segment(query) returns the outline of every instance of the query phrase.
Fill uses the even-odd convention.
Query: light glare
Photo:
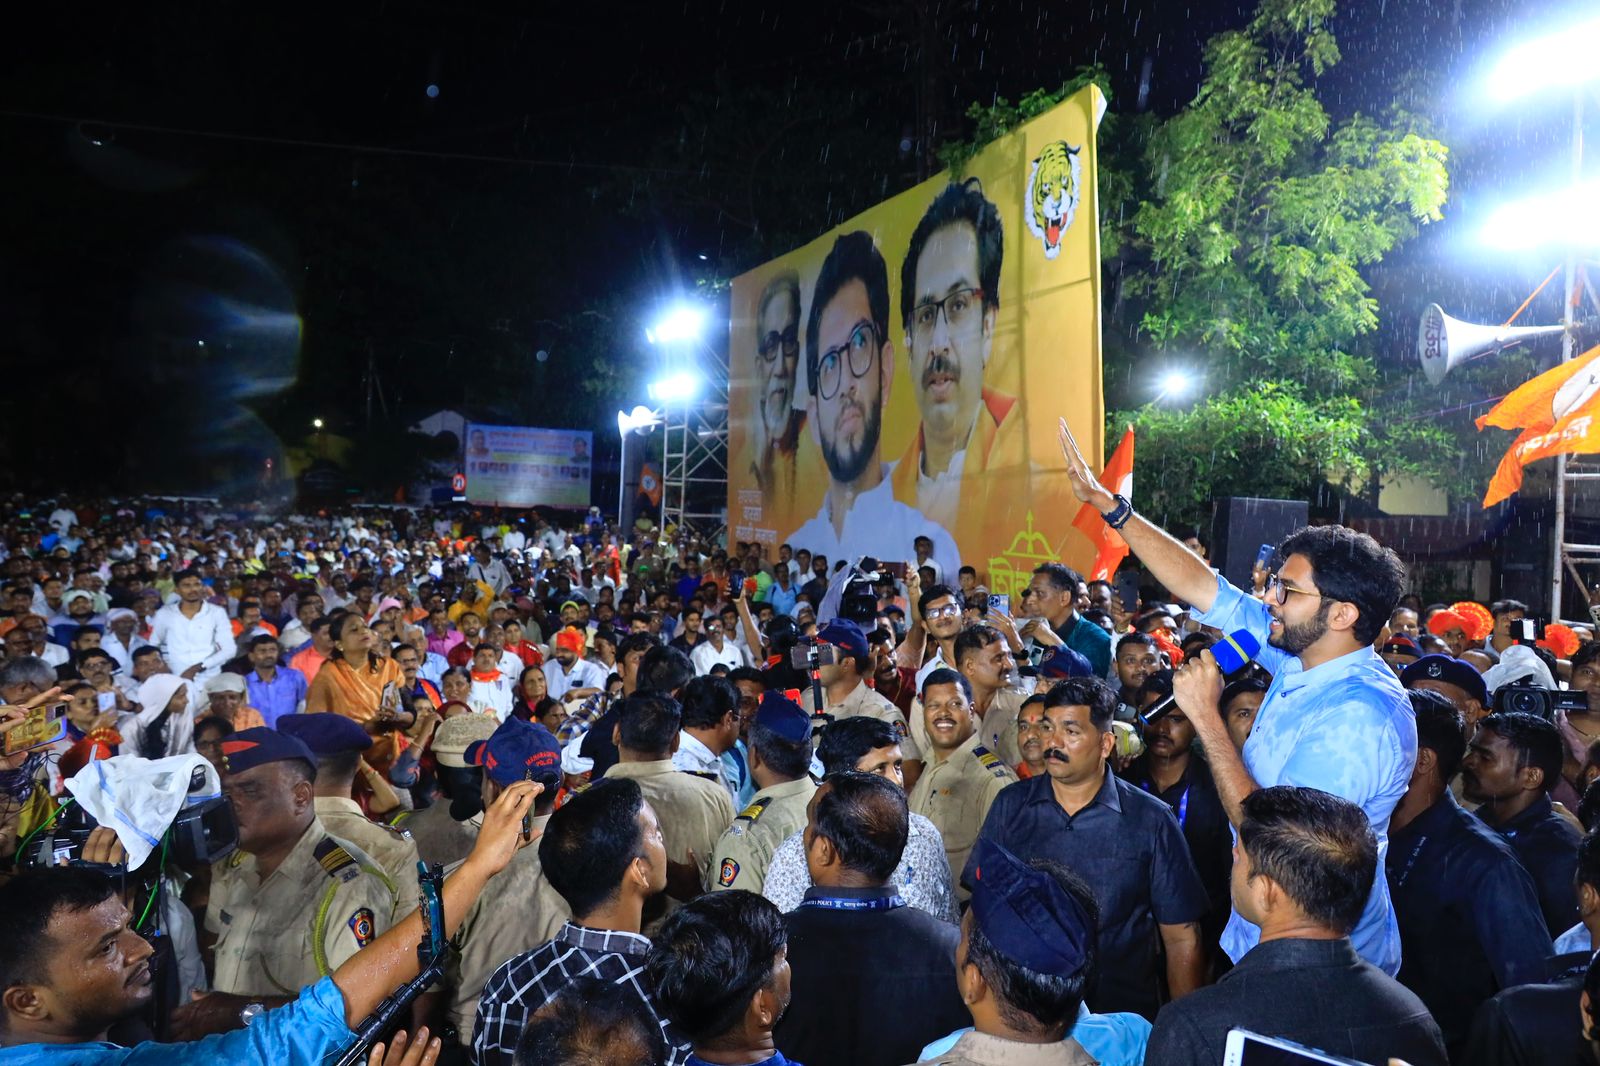
[[[1508,51],[1489,75],[1488,86],[1493,94],[1502,99],[1514,99],[1555,87],[1576,87],[1600,76],[1600,66],[1595,63],[1595,55],[1600,52],[1600,18],[1571,27],[1562,32],[1524,42]]]
[[[647,339],[652,343],[664,344],[696,340],[702,335],[707,315],[704,309],[690,305],[682,305],[669,310],[650,328],[646,330]]]
[[[1179,370],[1172,370],[1165,373],[1161,380],[1160,397],[1168,399],[1181,399],[1190,393],[1194,386],[1194,379],[1187,371]]]
[[[1491,214],[1482,231],[1482,238],[1486,244],[1503,251],[1525,251],[1548,245],[1570,246],[1580,248],[1600,247],[1600,182],[1589,182],[1552,193],[1503,204]]]
[[[684,371],[658,380],[648,385],[647,392],[651,399],[663,403],[686,401],[693,398],[699,392],[700,380],[696,375]]]

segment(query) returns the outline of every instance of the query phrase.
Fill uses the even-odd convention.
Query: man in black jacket
[[[1416,995],[1355,954],[1347,935],[1360,918],[1377,871],[1377,842],[1364,813],[1355,804],[1315,789],[1276,785],[1245,796],[1232,879],[1233,902],[1240,915],[1261,928],[1260,942],[1212,987],[1200,989],[1163,1007],[1151,1033],[1145,1061],[1166,1066],[1213,1066],[1222,1061],[1228,1031],[1235,1027],[1286,1039],[1365,1062],[1384,1062],[1395,1056],[1415,1066],[1444,1066],[1447,1060],[1439,1028]]]
[[[1478,1006],[1502,989],[1542,977],[1545,959],[1554,952],[1534,884],[1508,842],[1476,816],[1459,807],[1448,787],[1465,751],[1462,711],[1439,692],[1414,690],[1409,693],[1417,722],[1418,757],[1408,789],[1392,816],[1385,870],[1402,940],[1402,966],[1397,978],[1420,997],[1440,1025],[1448,1050],[1458,1053]]]
[[[916,1060],[925,1044],[969,1023],[958,987],[954,956],[960,933],[956,927],[906,905],[889,879],[900,860],[908,834],[908,810],[904,793],[884,777],[851,771],[829,775],[810,803],[804,838],[812,883],[799,907],[786,916],[793,997],[789,1009],[773,1031],[775,1042],[793,1061],[810,1064],[850,1063],[854,1066],[895,1066]]]

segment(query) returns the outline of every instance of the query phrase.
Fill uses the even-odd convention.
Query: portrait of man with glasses
[[[788,270],[769,281],[756,304],[756,341],[752,379],[757,390],[750,442],[750,473],[769,505],[782,512],[789,506],[795,491],[796,453],[805,421],[805,409],[794,404],[800,345],[801,290],[798,275]]]
[[[1019,398],[995,387],[990,373],[1000,308],[1004,236],[999,210],[986,196],[979,178],[947,185],[929,205],[909,237],[900,280],[900,310],[909,379],[921,421],[893,472],[894,497],[946,529],[970,554],[984,545],[1006,545],[1024,526],[1030,508],[1039,527],[1069,522],[1074,509],[1058,484],[1052,497],[1029,457]]]
[[[931,523],[917,508],[895,499],[889,479],[893,468],[881,458],[881,436],[894,373],[894,348],[888,333],[889,296],[886,264],[868,232],[858,230],[838,237],[819,271],[807,319],[805,342],[808,393],[805,413],[830,475],[820,511],[787,538],[829,558],[904,558],[916,535],[928,535],[934,542],[933,556],[946,572],[955,573],[961,560],[949,529]]]

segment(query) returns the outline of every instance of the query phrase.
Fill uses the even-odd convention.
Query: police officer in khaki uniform
[[[865,679],[871,675],[871,652],[866,636],[856,622],[836,617],[818,632],[816,640],[837,648],[840,660],[832,665],[822,666],[819,671],[825,703],[823,711],[835,721],[863,714],[885,721],[894,727],[900,739],[903,757],[908,762],[921,762],[926,748],[925,735],[921,745],[900,709],[865,683]],[[802,693],[802,705],[808,713],[815,713],[813,690],[808,686]]]
[[[778,845],[806,825],[808,804],[817,789],[808,772],[812,757],[810,715],[784,694],[774,691],[763,696],[749,732],[751,772],[759,792],[718,841],[710,868],[709,890],[743,889],[760,894],[766,870]]]
[[[356,771],[360,764],[361,753],[371,747],[373,739],[357,722],[339,715],[297,713],[281,716],[274,728],[304,742],[318,760],[314,804],[317,817],[331,835],[355,845],[375,861],[396,889],[395,921],[416,909],[420,895],[417,870],[418,848],[407,831],[371,821],[352,797]]]
[[[1022,760],[1016,728],[1021,706],[1028,694],[1010,685],[1016,664],[1000,631],[988,625],[978,624],[963,630],[953,644],[957,670],[966,678],[972,690],[972,706],[981,745],[997,755],[1009,767],[1016,767]],[[930,742],[920,701],[913,701],[911,731],[926,751]]]
[[[678,703],[670,697],[648,692],[627,697],[614,706],[619,718],[613,729],[613,741],[618,747],[620,761],[605,772],[605,777],[630,778],[637,782],[660,821],[669,862],[685,864],[692,853],[702,885],[718,840],[734,820],[735,812],[728,790],[722,785],[675,768],[671,759],[679,740],[681,713]]]
[[[1094,1066],[1096,1059],[1068,1033],[1078,1018],[1085,991],[1097,969],[1093,895],[1077,876],[1030,867],[1001,846],[985,838],[974,851],[976,873],[971,906],[961,923],[961,939],[956,951],[958,986],[972,1016],[974,1029],[956,1038],[948,1050],[923,1061],[945,1066]],[[1007,989],[1027,989],[1031,996],[1026,1004],[1006,1000]]]
[[[214,867],[204,928],[215,938],[213,988],[220,992],[261,997],[264,1006],[289,997],[331,972],[391,925],[395,894],[383,872],[354,845],[327,834],[314,811],[315,758],[302,741],[266,727],[240,731],[223,742],[224,770],[223,787],[238,821],[240,850]]]
[[[928,818],[941,831],[958,899],[965,900],[970,895],[959,879],[996,794],[1019,778],[998,756],[981,745],[966,678],[955,671],[941,668],[927,675],[921,697],[924,710],[924,723],[930,738],[933,759],[909,794],[909,809]]]
[[[520,849],[503,872],[491,882],[464,918],[446,977],[451,988],[446,1014],[459,1042],[470,1048],[480,995],[491,974],[506,961],[551,940],[571,916],[570,906],[554,891],[544,873],[537,845]],[[504,789],[524,779],[542,784],[544,791],[536,798],[530,823],[531,833],[540,834],[549,820],[562,779],[560,746],[547,728],[512,717],[503,722],[487,740],[474,741],[463,754],[468,765],[481,768],[484,806],[492,805]]]
[[[404,812],[390,823],[410,833],[422,861],[447,867],[463,860],[473,847],[485,808],[481,798],[479,772],[465,763],[464,752],[475,741],[488,739],[498,724],[492,715],[470,712],[454,714],[439,725],[433,736],[432,748],[437,768],[437,779],[444,797],[420,811]]]

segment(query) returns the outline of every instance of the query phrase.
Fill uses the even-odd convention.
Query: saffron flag
[[[1098,511],[1089,505],[1084,504],[1072,523],[1096,545],[1096,557],[1086,580],[1111,580],[1123,560],[1129,553],[1129,548],[1119,533],[1108,525]],[[1132,500],[1133,486],[1134,432],[1131,424],[1099,478],[1101,484],[1110,491]]]
[[[1596,346],[1570,362],[1563,363],[1517,387],[1475,423],[1480,430],[1490,426],[1522,431],[1506,453],[1492,477],[1482,507],[1488,508],[1516,493],[1521,487],[1525,464],[1562,453],[1600,453],[1600,346]]]

